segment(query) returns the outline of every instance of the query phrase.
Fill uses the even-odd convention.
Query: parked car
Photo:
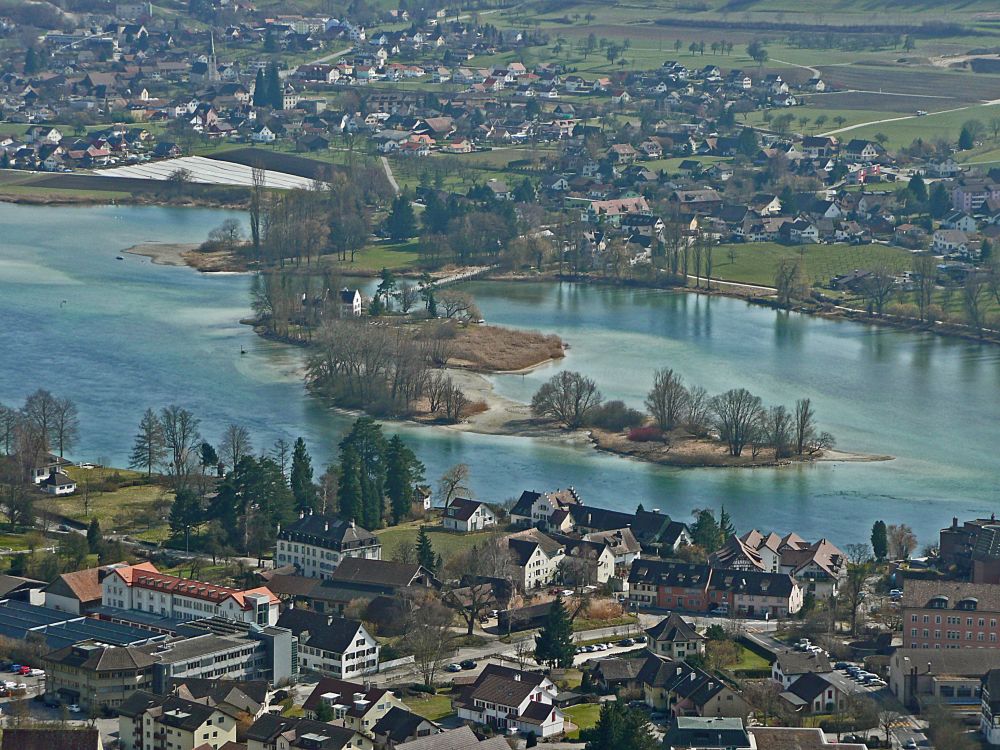
[[[478,666],[477,662],[471,659],[467,659],[460,662],[460,667],[464,670],[469,670],[474,669]]]
[[[913,738],[908,738],[902,746],[905,750],[916,750],[918,746],[916,742]]]
[[[22,665],[18,664],[12,664],[10,667],[10,672],[13,673],[19,673]]]
[[[45,675],[45,671],[37,668],[30,669],[30,676],[35,677],[42,677]]]
[[[461,672],[462,668],[459,664],[455,663],[451,663],[446,666],[446,671],[452,673]]]
[[[18,673],[23,676],[27,676],[31,674],[32,670],[31,666],[26,665],[22,665]]]
[[[620,641],[618,645],[621,646],[633,646],[635,643],[634,639],[630,638],[627,638]]]
[[[835,663],[834,667],[838,670],[846,670],[850,665],[846,662],[841,661]]]
[[[67,706],[67,710],[71,713],[81,713],[82,711],[81,707],[77,704],[71,704]]]

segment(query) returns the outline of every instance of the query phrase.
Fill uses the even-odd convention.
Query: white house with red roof
[[[101,582],[103,606],[127,610],[147,612],[184,620],[190,620],[216,617],[263,626],[274,626],[279,618],[279,600],[267,587],[241,590],[160,573],[152,563],[146,562],[135,565],[119,564],[111,566]]]

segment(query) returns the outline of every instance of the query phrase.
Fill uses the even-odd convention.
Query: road
[[[324,55],[305,64],[321,64],[340,57],[347,54],[355,48],[352,46],[341,50]]]
[[[380,159],[387,178],[395,194],[399,195],[400,189],[398,184],[395,179],[388,160],[384,155]]]

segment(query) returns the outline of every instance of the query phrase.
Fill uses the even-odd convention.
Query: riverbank
[[[227,251],[211,252],[202,252],[200,243],[170,243],[144,242],[128,248],[123,252],[149,258],[155,265],[174,266],[188,266],[202,272],[245,272],[249,270],[246,261],[235,257]]]

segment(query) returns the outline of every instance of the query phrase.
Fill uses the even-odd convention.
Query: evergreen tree
[[[712,511],[707,509],[695,511],[695,522],[691,527],[691,534],[693,542],[709,553],[716,551],[719,547],[720,529]]]
[[[572,623],[560,593],[553,602],[542,628],[536,637],[534,657],[537,662],[547,664],[551,667],[567,668],[572,667],[575,650],[573,643]]]
[[[419,484],[424,481],[424,466],[417,459],[413,452],[397,434],[388,441],[386,460],[387,468],[386,492],[390,503],[393,524],[398,524],[409,511]]]
[[[397,242],[406,240],[413,236],[416,230],[416,221],[413,209],[407,196],[401,195],[394,200],[391,212],[386,221],[386,230],[392,240]]]
[[[948,190],[941,181],[933,183],[929,195],[929,209],[932,217],[939,219],[945,217],[951,210],[952,204],[950,195]]]
[[[278,43],[273,28],[268,28],[266,32],[263,46],[264,52],[276,52],[278,49]]]
[[[421,526],[418,533],[417,539],[416,552],[418,564],[433,572],[436,570],[436,557],[429,537],[426,531],[426,527]]]
[[[317,502],[317,494],[316,487],[313,482],[313,471],[310,457],[303,439],[299,436],[294,443],[290,475],[290,486],[297,510],[302,511],[315,510]]]
[[[342,452],[349,447],[355,452],[357,460],[356,474],[360,500],[360,515],[356,519],[364,528],[375,529],[381,525],[385,499],[386,465],[387,442],[379,425],[371,417],[362,417],[355,421],[351,431],[340,444]],[[344,510],[345,506],[342,500],[340,507]],[[346,470],[342,476],[348,477]]]
[[[341,449],[340,479],[338,486],[338,504],[341,516],[345,519],[360,522],[363,516],[362,507],[360,472],[360,460],[357,452],[351,445]]]
[[[720,546],[724,544],[728,539],[736,534],[736,530],[734,525],[730,516],[723,506],[720,511],[719,526],[719,532]]]
[[[873,525],[871,533],[871,546],[876,559],[880,561],[886,559],[888,552],[887,527],[884,521],[878,520]]]
[[[218,466],[219,462],[219,458],[213,446],[206,441],[201,443],[200,452],[200,461],[203,473],[207,472],[208,468]]]
[[[915,173],[908,183],[908,190],[915,200],[921,203],[926,202],[928,197],[926,185],[922,177],[919,173]]]
[[[103,536],[101,531],[100,524],[97,517],[93,517],[88,527],[86,535],[87,541],[89,548],[92,553],[99,553],[103,542]]]
[[[265,105],[280,110],[282,107],[282,99],[283,89],[276,63],[270,63],[267,68],[265,76],[265,92],[266,94]]]
[[[421,216],[421,221],[426,231],[432,234],[445,234],[448,230],[448,225],[450,218],[450,212],[446,203],[441,199],[436,191],[429,191],[425,201],[425,209]]]
[[[536,197],[535,188],[526,176],[519,185],[515,189],[513,193],[514,200],[517,202],[528,203],[534,202]]]
[[[267,85],[263,68],[258,68],[256,76],[253,97],[253,103],[255,107],[264,107],[269,105],[269,101],[267,89]]]
[[[636,509],[637,514],[645,511],[642,503],[639,503]]]
[[[647,717],[644,713],[619,701],[602,703],[599,719],[595,727],[587,733],[588,741],[585,750],[655,750],[660,746],[652,734]]]
[[[33,46],[29,46],[25,53],[24,66],[24,72],[27,76],[38,72],[40,68],[40,62],[38,54]]]
[[[163,461],[167,453],[163,426],[153,409],[147,409],[140,421],[139,430],[136,435],[129,463],[129,468],[146,469],[147,476],[151,476],[153,468]]]
[[[182,488],[177,491],[170,511],[169,522],[171,532],[175,535],[185,534],[185,549],[189,547],[190,528],[199,524],[202,520],[201,505],[198,497],[190,488]]]
[[[971,150],[974,146],[974,138],[972,132],[966,127],[962,127],[958,141],[958,148],[961,150]]]

